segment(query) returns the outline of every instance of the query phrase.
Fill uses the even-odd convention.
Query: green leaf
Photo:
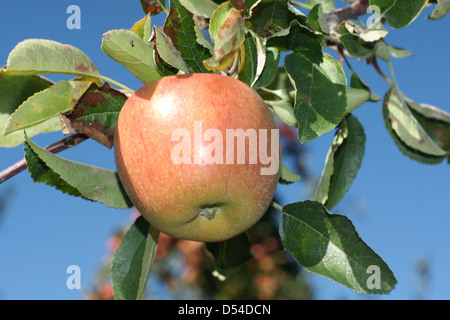
[[[438,146],[444,150],[447,151],[449,160],[450,160],[450,114],[440,109],[430,105],[420,103],[416,103],[409,98],[405,98],[406,103],[412,112],[414,116],[422,127]]]
[[[374,54],[376,48],[376,44],[372,42],[367,42],[363,40],[358,36],[350,33],[346,33],[339,37],[339,41],[353,58],[367,58]]]
[[[209,50],[197,42],[196,26],[192,14],[181,5],[179,0],[170,0],[170,12],[166,19],[164,29],[165,34],[169,36],[174,46],[180,53],[186,63],[193,72],[208,72],[204,66],[202,61],[211,57]]]
[[[386,128],[392,139],[398,148],[402,153],[402,154],[411,159],[425,164],[439,164],[447,157],[443,156],[432,156],[421,152],[410,147],[406,144],[399,138],[394,130],[393,131],[391,120],[389,116],[389,111],[386,104],[383,107],[383,117]]]
[[[239,76],[239,80],[251,86],[254,82],[257,71],[258,65],[261,61],[260,60],[261,52],[258,52],[254,37],[249,33],[247,33],[244,43],[245,51],[245,59],[243,67],[241,72]],[[265,60],[265,56],[264,54],[262,63],[264,66]]]
[[[280,118],[283,122],[290,126],[297,127],[298,123],[294,113],[294,109],[293,104],[291,101],[285,100],[266,100],[265,102],[273,108],[276,113]]]
[[[365,143],[366,139],[364,129],[355,116],[349,114],[341,123],[339,129],[336,133],[335,138],[328,152],[325,165],[314,199],[322,203],[326,208],[331,209],[337,205],[351,186],[358,172],[361,165],[365,150]]]
[[[283,184],[288,184],[293,183],[301,179],[301,176],[293,172],[282,163],[281,162],[280,179],[280,183]]]
[[[437,4],[435,8],[432,13],[427,18],[427,19],[434,20],[438,20],[442,18],[449,12],[450,12],[450,0],[437,0]]]
[[[159,231],[153,227],[140,215],[130,227],[124,236],[119,247],[116,251],[112,262],[111,273],[111,277],[115,299],[118,300],[142,300],[147,286],[151,266],[153,262],[157,247],[159,235]]]
[[[180,3],[189,11],[193,14],[205,17],[206,18],[211,18],[214,11],[218,8],[217,4],[210,0],[204,0],[200,1],[196,0],[180,0]]]
[[[117,172],[101,168],[75,162],[57,156],[39,147],[26,136],[24,146],[26,154],[27,166],[34,181],[45,183],[56,188],[61,191],[76,196],[81,196],[86,199],[103,203],[108,207],[121,208],[127,208],[132,206],[131,202],[128,198],[119,179]]]
[[[447,152],[439,147],[430,137],[422,127],[404,101],[404,98],[397,95],[391,87],[386,94],[384,100],[384,104],[387,109],[387,113],[391,123],[391,127],[399,138],[409,147],[422,153],[437,157],[446,156]]]
[[[389,25],[393,28],[401,28],[405,27],[415,20],[425,6],[428,2],[428,0],[370,0],[370,5],[374,5],[379,7],[381,11],[381,16],[386,19]]]
[[[346,109],[345,114],[348,114],[358,107],[360,106],[369,100],[370,96],[370,92],[364,89],[348,87],[346,90],[347,105]]]
[[[297,20],[293,20],[288,29],[282,30],[267,40],[267,47],[275,47],[285,51],[293,51],[301,54],[306,57],[314,63],[320,64],[323,59],[322,49],[323,35],[314,33],[306,27],[300,24]]]
[[[163,32],[161,28],[155,26],[156,47],[161,58],[168,64],[186,73],[190,73],[190,70],[184,61],[180,54],[174,46],[170,38]]]
[[[318,2],[310,11],[308,15],[308,23],[314,30],[327,34],[331,33],[329,28],[323,12],[322,5]]]
[[[28,142],[29,141],[25,141],[24,144],[25,157],[27,165],[27,168],[34,182],[39,183],[44,183],[54,187],[60,191],[67,194],[74,196],[81,196],[81,193],[74,187],[69,184],[59,175],[48,167],[43,160],[42,161],[34,151]]]
[[[245,39],[245,24],[244,20],[239,11],[233,8],[228,13],[225,20],[221,26],[220,26],[214,39],[214,58],[216,61],[221,63],[227,57],[234,52],[244,43]]]
[[[206,247],[211,253],[215,259],[215,265],[216,269],[221,270],[233,268],[241,265],[253,257],[250,248],[250,241],[247,233],[244,232],[228,240],[222,242],[210,243],[206,243]]]
[[[391,56],[395,58],[402,58],[414,55],[409,51],[405,49],[398,48],[387,44],[383,41],[378,41],[376,47],[376,55],[382,59],[387,62],[389,62]]]
[[[259,76],[255,82],[254,80],[252,87],[255,88],[262,88],[267,86],[271,84],[275,79],[281,55],[277,49],[273,48],[265,49],[265,61],[262,72]]]
[[[149,14],[142,19],[138,21],[134,24],[130,30],[133,32],[145,41],[147,41],[150,39],[152,30],[151,25],[151,15]]]
[[[62,44],[56,41],[41,39],[27,39],[16,45],[9,55],[7,62],[7,70],[10,75],[25,75],[48,74],[54,73],[98,77],[99,73],[95,66],[88,56],[78,49],[68,44]]]
[[[320,65],[314,64],[302,54],[294,52],[285,58],[285,68],[295,85],[296,92],[295,96],[294,113],[299,125],[298,136],[300,142],[305,143],[325,133],[330,131],[337,126],[343,117],[346,107],[346,90],[345,92],[346,80],[345,75],[339,63],[326,53],[324,56],[324,62]]]
[[[271,35],[277,33],[281,29],[289,28],[289,26],[293,20],[301,21],[302,23],[306,20],[304,15],[301,15],[294,11],[288,1],[283,1],[261,0],[254,8],[251,16],[249,22],[252,30],[258,33],[262,32]]]
[[[311,201],[305,201],[289,204],[284,207],[280,223],[280,235],[284,249],[291,253],[300,266],[306,270],[326,277],[351,289],[362,293],[387,294],[396,286],[397,280],[387,264],[362,240],[349,219],[342,215],[329,213],[319,202]]]
[[[315,5],[319,4],[322,6],[324,14],[329,13],[335,11],[336,9],[335,5],[334,0],[307,0],[307,3],[312,6],[317,6]]]
[[[30,97],[16,109],[9,119],[5,127],[4,133],[5,135],[18,130],[22,130],[39,124],[50,119],[57,117],[61,113],[67,112],[73,109],[80,98],[93,82],[86,81],[71,80],[73,81],[63,80]]]
[[[156,67],[153,58],[154,51],[150,44],[146,42],[132,31],[124,29],[112,30],[105,33],[102,40],[101,48],[105,54],[117,62],[121,64],[126,68],[142,82],[146,83],[160,78],[161,76]]]
[[[351,71],[350,86],[351,88],[360,89],[366,90],[369,94],[369,96],[368,101],[375,102],[380,101],[381,97],[374,93],[366,83],[359,77],[357,73],[352,70]]]
[[[230,2],[231,1],[227,1],[223,3],[214,11],[214,12],[210,20],[209,31],[211,40],[214,45],[215,41],[215,40],[220,29],[228,17],[230,13],[230,11],[234,9],[234,8]]]
[[[405,100],[409,108],[410,108],[416,112],[427,118],[436,120],[444,122],[450,124],[450,114],[443,110],[431,105],[421,103],[417,103],[412,100],[409,98],[405,97]]]
[[[24,139],[23,132],[17,132],[9,134],[6,137],[3,133],[6,125],[11,115],[23,102],[36,93],[46,89],[52,85],[52,82],[37,75],[29,76],[12,76],[5,72],[0,72],[0,147],[13,147],[22,143]],[[27,129],[27,134],[31,137],[41,133],[61,130],[61,126],[58,117],[49,121],[47,121],[37,126]]]

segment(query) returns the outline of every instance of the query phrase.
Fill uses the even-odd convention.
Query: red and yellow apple
[[[277,126],[270,111],[258,94],[243,82],[227,76],[203,73],[172,76],[168,76],[146,84],[129,97],[120,113],[115,132],[115,160],[120,179],[131,200],[138,210],[154,227],[171,236],[182,239],[210,242],[223,241],[245,231],[258,221],[271,203],[279,178],[279,138]],[[271,173],[268,169],[268,157],[275,155]],[[259,149],[251,145],[251,141],[260,143]],[[246,134],[239,143],[238,132]],[[235,136],[230,138],[228,134],[234,132]],[[257,133],[257,141],[252,134]]]

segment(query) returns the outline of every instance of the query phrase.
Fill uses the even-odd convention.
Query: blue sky
[[[394,272],[399,282],[395,290],[388,296],[367,297],[355,293],[327,279],[312,274],[308,275],[318,299],[413,299],[417,297],[417,276],[414,264],[422,258],[429,260],[431,271],[430,285],[425,297],[431,299],[450,299],[450,210],[448,206],[450,171],[447,164],[429,166],[415,162],[403,156],[394,144],[384,126],[381,110],[381,102],[363,105],[353,113],[364,126],[367,142],[362,166],[354,183],[344,199],[332,212],[345,214],[352,220],[362,239],[384,259]],[[80,299],[94,279],[94,275],[106,251],[106,242],[112,232],[130,222],[130,211],[109,209],[102,205],[65,195],[46,185],[33,183],[26,171],[0,186],[0,195],[8,190],[12,191],[5,214],[0,218],[0,299]],[[103,74],[136,89],[141,85],[126,69],[104,55],[100,48],[102,33],[112,29],[129,28],[144,15],[138,1],[26,1],[19,2],[8,1],[2,4],[2,18],[0,22],[0,64],[5,65],[8,54],[18,42],[28,38],[44,38],[74,45],[86,53]],[[450,112],[448,95],[450,67],[448,63],[450,18],[434,21],[425,20],[432,8],[426,8],[413,24],[403,29],[391,30],[386,39],[389,44],[407,49],[414,53],[413,57],[394,60],[394,67],[400,87],[408,96],[418,102],[429,103]],[[87,141],[72,150],[65,151],[61,156],[85,163],[115,169],[112,151],[92,141]],[[333,138],[333,131],[308,144],[310,171],[319,176],[322,170],[327,152]],[[364,61],[352,61],[352,66],[379,96],[383,96],[388,86]],[[300,182],[293,186],[280,188],[283,204],[305,199],[305,186]],[[73,264],[81,266],[82,290],[68,290],[66,286],[66,268]],[[0,170],[23,158],[23,151],[20,147],[0,150]],[[81,9],[81,30],[70,30],[66,28],[67,6],[77,4]],[[41,135],[32,140],[43,146],[62,138],[60,133]],[[153,17],[153,23],[162,25],[162,17]],[[387,66],[382,66],[388,75]]]

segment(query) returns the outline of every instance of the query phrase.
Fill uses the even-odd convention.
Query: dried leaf
[[[106,82],[103,86],[99,87],[93,83],[87,91],[80,99],[72,112],[66,115],[60,115],[60,119],[65,132],[71,133],[75,132],[82,133],[90,137],[109,148],[113,147],[114,141],[114,130],[118,115],[123,105],[127,98],[124,94],[110,87]]]

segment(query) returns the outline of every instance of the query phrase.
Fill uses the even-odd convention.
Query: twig
[[[75,146],[84,141],[88,139],[89,137],[83,134],[78,133],[58,141],[44,148],[45,150],[54,154],[67,149]],[[23,159],[18,162],[0,172],[0,184],[16,175],[17,174],[26,169],[26,161],[27,160]]]
[[[349,6],[342,8],[338,9],[333,12],[326,14],[325,17],[328,25],[332,24],[337,25],[341,22],[347,20],[356,18],[367,13],[367,10],[369,6],[369,0],[361,0],[357,1],[353,1]]]

